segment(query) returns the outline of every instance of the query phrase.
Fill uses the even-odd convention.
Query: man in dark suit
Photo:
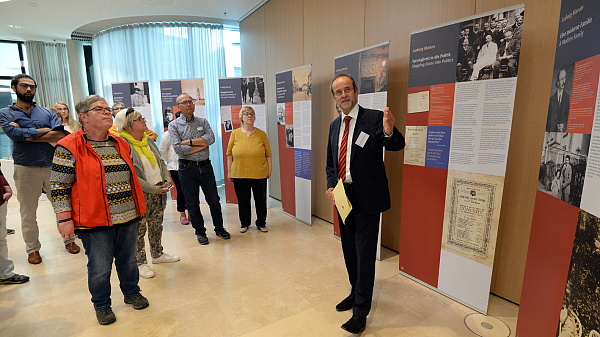
[[[547,132],[566,132],[570,103],[570,98],[569,94],[565,89],[567,73],[565,69],[561,69],[558,73],[555,83],[557,90],[551,97],[550,100],[548,114],[546,129]]]
[[[505,77],[515,77],[517,74],[517,63],[519,58],[520,50],[520,40],[513,39],[513,35],[512,31],[506,31],[504,34],[504,41],[500,44],[497,55],[497,59],[494,64],[493,68],[494,74],[494,78],[499,78],[500,69],[502,65],[506,65],[508,69],[508,76],[505,75]]]
[[[383,148],[393,151],[402,150],[405,145],[404,137],[394,126],[395,119],[387,107],[382,111],[366,109],[358,105],[358,89],[353,78],[346,74],[340,74],[335,76],[331,84],[331,90],[337,106],[343,112],[330,125],[329,140],[327,150],[327,189],[325,193],[328,199],[335,203],[333,191],[339,179],[343,182],[347,197],[353,208],[344,223],[339,217],[342,246],[347,271],[352,289],[350,295],[339,303],[335,308],[339,311],[353,310],[353,315],[341,328],[354,334],[363,331],[366,326],[366,318],[370,310],[375,276],[375,266],[380,214],[391,207],[390,196],[383,158]],[[346,151],[339,151],[344,147],[344,139],[347,139]]]
[[[478,52],[485,40],[485,32],[479,28],[479,24],[477,22],[474,26],[473,31],[475,35],[474,41],[472,41],[472,47],[474,54],[475,57],[477,57]]]
[[[501,43],[504,37],[504,30],[503,32],[501,21],[497,21],[492,23],[492,41],[497,44],[497,45]]]
[[[467,81],[471,76],[473,70],[473,66],[475,58],[475,55],[472,48],[466,40],[465,40],[462,45],[459,49],[458,53],[457,72],[457,81],[460,82]]]

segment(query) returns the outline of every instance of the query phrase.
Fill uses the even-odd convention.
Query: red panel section
[[[406,125],[409,126],[427,126],[428,120],[428,112],[422,112],[418,113],[408,113],[406,119]]]
[[[569,113],[567,129],[567,133],[578,133],[591,134],[592,130],[594,116],[594,112],[596,105],[596,96],[598,85],[598,74],[600,70],[600,55],[595,56],[575,63],[575,68],[573,78],[573,89],[571,93]]]
[[[225,194],[226,202],[230,204],[237,204],[238,200],[234,189],[233,183],[229,181],[227,169],[227,155],[226,157],[227,148],[231,134],[231,132],[226,132],[224,128],[224,124],[221,124],[222,143],[223,151],[224,168],[225,188]],[[233,106],[230,106],[231,110],[231,118],[233,130],[241,127],[241,123],[239,117],[239,113],[242,107],[241,105],[237,105]]]
[[[285,105],[285,111],[286,121],[285,119],[286,124],[290,125],[294,123],[293,118],[293,102],[286,102]]]
[[[444,214],[445,196],[447,177],[447,170],[443,169],[410,165],[404,165],[404,175],[402,193],[402,213],[400,232],[399,266],[400,270],[432,286],[437,288],[439,269]]]
[[[294,148],[286,148],[286,138],[285,125],[278,125],[279,156],[280,158],[280,176],[281,188],[282,208],[284,212],[294,216],[296,215],[295,208],[295,168],[294,164],[295,160],[294,155]]]
[[[241,127],[241,122],[239,116],[240,110],[241,112],[242,106],[240,105],[234,105],[236,106],[231,106],[232,120],[232,124],[234,129]]]
[[[408,88],[408,89],[407,93],[410,94],[419,92],[428,91],[430,90],[430,86],[423,86],[419,87],[414,87]]]
[[[406,119],[406,126],[427,126],[428,120],[428,112],[422,112],[418,113],[408,113]],[[408,88],[408,94],[420,92],[425,91],[429,91],[431,87],[427,86],[417,87]]]
[[[447,83],[449,84],[432,85],[430,92],[430,109],[428,119],[428,126],[451,126],[452,122],[454,103],[455,83]]]
[[[518,337],[556,336],[557,329],[570,263],[579,213],[579,208],[566,203],[545,193],[537,191],[530,238],[519,312],[517,330]]]
[[[227,158],[226,154],[229,141],[232,132],[226,132],[225,128],[223,123],[221,123],[222,145],[223,151],[224,169],[225,191],[225,198],[227,203],[232,204],[237,204],[238,201],[235,192],[233,184],[229,179],[227,168]],[[238,120],[238,124],[236,127],[235,123],[232,123],[236,128],[239,127],[239,117]],[[238,116],[239,114],[239,108],[238,110]],[[235,113],[231,115],[236,115]]]

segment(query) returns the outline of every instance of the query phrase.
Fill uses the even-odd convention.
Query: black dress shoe
[[[365,329],[366,325],[366,318],[362,318],[357,316],[352,316],[348,321],[341,326],[342,329],[351,333],[356,334],[360,333],[361,332]]]
[[[336,310],[340,312],[349,310],[353,308],[354,301],[351,295],[350,295],[344,299],[339,303],[336,306]]]

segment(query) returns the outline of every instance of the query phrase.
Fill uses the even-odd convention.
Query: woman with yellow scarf
[[[121,110],[115,117],[115,122],[119,135],[129,143],[132,149],[131,154],[138,178],[144,192],[147,209],[139,228],[136,257],[140,276],[146,278],[154,277],[154,272],[151,268],[146,257],[144,237],[147,230],[153,264],[176,262],[180,260],[179,256],[164,253],[161,241],[163,226],[163,217],[166,204],[168,190],[171,186],[168,170],[153,139],[147,136],[144,132],[148,129],[144,118],[139,111],[130,108]]]

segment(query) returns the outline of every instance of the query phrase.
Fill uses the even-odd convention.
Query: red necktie
[[[347,148],[349,129],[349,124],[352,117],[347,116],[344,118],[345,126],[342,138],[340,148],[338,164],[338,175],[342,182],[346,179],[346,160]]]

